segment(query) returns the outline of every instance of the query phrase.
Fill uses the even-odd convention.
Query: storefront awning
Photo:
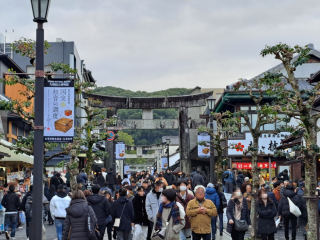
[[[0,151],[9,155],[11,156],[9,157],[6,156],[0,160],[0,164],[2,162],[16,162],[18,161],[27,163],[33,165],[34,156],[29,156],[25,154],[17,154],[13,151],[15,150],[10,150],[10,149],[3,146],[0,146]],[[4,140],[0,140],[1,142],[2,143],[9,146],[14,144]]]

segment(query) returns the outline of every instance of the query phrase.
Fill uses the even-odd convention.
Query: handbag
[[[289,204],[289,208],[290,212],[296,216],[297,217],[299,217],[301,214],[301,212],[299,208],[293,203],[289,197],[287,197]]]
[[[235,230],[238,231],[242,231],[244,232],[248,230],[248,226],[246,221],[244,220],[235,220],[234,222],[235,226]]]
[[[121,218],[126,205],[126,202],[123,208],[122,213],[121,212],[120,218],[115,218],[114,225],[114,227],[119,227],[120,225]]]
[[[106,224],[110,223],[111,221],[112,223],[112,216],[110,214],[106,219]]]
[[[169,221],[170,223],[172,209],[171,208],[170,213],[167,220],[166,225],[165,227],[163,227],[160,229],[154,232],[152,236],[151,235],[151,240],[164,240],[166,231],[166,227],[168,224],[169,226]]]
[[[101,235],[100,230],[97,224],[96,225],[92,231],[91,226],[91,219],[90,214],[88,209],[87,207],[88,220],[87,218],[88,228],[88,240],[102,240],[102,239]]]

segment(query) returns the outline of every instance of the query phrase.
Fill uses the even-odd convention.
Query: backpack
[[[228,178],[229,176],[229,172],[225,172],[224,174],[224,178]]]
[[[28,218],[32,218],[32,203],[33,199],[32,195],[30,196],[28,196],[26,201],[25,210],[25,214]]]
[[[223,193],[221,195],[221,203],[220,204],[222,205],[223,209],[227,207],[227,201]]]

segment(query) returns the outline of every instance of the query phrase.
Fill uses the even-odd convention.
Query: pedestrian
[[[251,205],[253,198],[252,189],[251,185],[247,185],[246,187],[246,191],[243,195],[243,198],[247,200],[246,201],[248,206],[249,216],[251,213]]]
[[[136,181],[134,180],[131,181],[131,186],[134,197],[135,196],[137,192],[137,187],[139,186],[136,185]]]
[[[119,189],[120,189],[122,185],[122,181],[120,173],[117,173],[116,180],[116,188]]]
[[[276,198],[274,193],[270,191],[271,189],[272,188],[268,185],[266,185],[265,189],[267,192],[269,198],[275,203],[276,207],[277,210],[278,208],[278,200]]]
[[[131,185],[131,181],[129,180],[128,175],[126,175],[125,173],[124,178],[121,183],[123,186],[126,181],[129,185]]]
[[[286,188],[286,187],[289,183],[289,180],[285,180],[282,185],[281,181],[280,184],[281,187],[280,192],[281,198],[284,197],[284,192]]]
[[[202,176],[200,175],[200,171],[197,171],[197,172],[193,177],[192,181],[193,187],[194,188],[198,185],[204,185],[204,180]]]
[[[162,174],[159,174],[157,179],[155,179],[155,182],[161,181],[162,182],[164,186],[168,186],[168,184],[166,180],[163,176]]]
[[[68,186],[70,189],[70,179],[71,175],[70,174],[68,169],[65,175],[67,188]]]
[[[117,181],[115,172],[113,172],[113,168],[110,168],[110,170],[107,174],[106,178],[106,182],[110,183],[109,184],[108,188],[109,187],[110,188],[112,192],[112,196],[114,197],[115,195],[116,185]]]
[[[259,217],[258,220],[258,228],[257,233],[261,235],[261,239],[264,240],[275,240],[274,235],[277,231],[276,225],[275,224],[274,217],[276,217],[277,213],[277,211],[276,204],[269,198],[267,190],[261,189],[258,192],[258,199],[256,205],[256,211]]]
[[[227,201],[223,193],[223,192],[220,191],[222,185],[220,184],[219,184],[215,186],[216,191],[219,197],[220,203],[219,208],[217,208],[217,215],[219,216],[219,220],[220,236],[223,236],[223,220],[224,208],[228,207],[227,206]]]
[[[101,187],[100,188],[104,187],[105,178],[103,176],[101,172],[98,172],[97,176],[96,177],[93,181],[93,184],[97,184]]]
[[[239,170],[238,173],[236,181],[236,184],[238,188],[241,188],[242,184],[244,184],[244,174],[243,176],[242,171]]]
[[[20,210],[24,211],[26,214],[26,209],[25,209],[27,198],[30,196],[32,196],[33,186],[34,185],[30,185],[29,190],[25,195],[22,200],[20,206]],[[25,213],[26,223],[26,235],[28,239],[29,237],[29,227],[30,219]]]
[[[191,177],[192,179],[193,177],[193,176],[197,174],[197,171],[195,167],[193,167],[192,170],[193,170],[190,175]]]
[[[104,178],[105,180],[107,175],[106,169],[107,168],[101,168],[102,174],[102,175]]]
[[[189,193],[187,189],[187,182],[183,180],[181,180],[177,182],[178,191],[176,196],[176,201],[180,203],[183,207],[185,212],[186,212],[188,203],[192,200],[194,199],[194,195]],[[185,224],[184,228],[180,231],[180,240],[184,240],[192,238],[191,237],[191,226],[189,217],[186,214],[185,217]]]
[[[196,198],[192,200],[188,203],[187,208],[186,214],[190,219],[192,234],[192,240],[200,240],[201,238],[204,240],[210,240],[211,236],[211,218],[217,215],[217,210],[215,206],[211,200],[205,199],[205,186],[199,185],[194,188]]]
[[[299,183],[299,187],[300,187],[299,191],[297,191],[297,195],[302,196],[302,197],[305,196],[305,185],[302,181],[302,183]]]
[[[50,202],[50,211],[51,215],[54,220],[57,234],[57,239],[60,240],[62,239],[63,227],[66,216],[66,208],[70,206],[71,199],[65,192],[63,184],[59,185],[57,195],[52,198]]]
[[[233,240],[244,240],[245,232],[247,231],[239,231],[235,229],[235,221],[243,220],[246,221],[247,225],[251,228],[251,223],[250,216],[246,199],[242,196],[241,190],[238,188],[236,188],[232,195],[231,199],[229,200],[226,213],[227,215],[228,220],[227,227],[227,232],[229,232],[230,233]]]
[[[108,188],[109,184],[108,182],[104,182],[102,188],[100,189],[100,193],[104,192],[102,191],[107,191],[111,193],[112,196],[112,192],[111,189]]]
[[[288,182],[289,180],[288,170],[286,168],[285,170],[279,173],[277,177],[278,181],[279,180],[281,179],[283,181],[287,180]]]
[[[277,182],[273,184],[274,187],[273,192],[275,196],[275,197],[277,200],[279,202],[281,198],[280,191],[281,187],[280,182]]]
[[[105,232],[106,226],[106,220],[110,214],[111,212],[111,207],[108,200],[102,195],[99,194],[100,190],[100,186],[98,184],[94,184],[92,187],[92,195],[87,196],[87,199],[88,203],[92,208],[96,216],[97,220],[98,228],[99,226],[101,236],[103,237]]]
[[[214,204],[217,210],[220,206],[220,201],[219,196],[216,191],[213,184],[211,183],[210,182],[207,186],[205,197],[207,199],[211,200]],[[215,239],[216,231],[216,220],[217,220],[216,216],[215,216],[211,218],[211,239],[213,240]]]
[[[86,183],[87,179],[87,174],[85,173],[85,169],[82,169],[80,173],[78,174],[77,179],[77,183],[81,183],[83,185]]]
[[[175,177],[174,176],[170,171],[171,170],[167,169],[165,175],[164,173],[164,177],[169,187],[170,186],[172,185],[174,181],[176,181]]]
[[[113,220],[106,224],[108,239],[112,240],[111,235],[112,237],[112,231],[114,222]],[[102,193],[106,198],[108,201],[110,205],[111,207],[113,202],[112,196],[112,193],[109,192],[109,190],[104,190]],[[112,214],[108,215],[111,216],[111,215]]]
[[[287,184],[284,191],[283,195],[284,195],[280,200],[278,207],[278,213],[280,218],[283,218],[285,229],[285,238],[289,240],[289,224],[291,221],[292,231],[292,236],[291,234],[292,239],[296,239],[296,235],[297,217],[293,214],[290,211],[289,202],[288,198],[289,199],[300,209],[300,212],[302,208],[302,204],[301,201],[299,197],[295,192],[293,187],[291,184]]]
[[[71,199],[70,206],[66,210],[66,218],[64,222],[62,240],[88,240],[89,231],[88,226],[88,216],[90,216],[90,228],[93,229],[96,225],[97,221],[96,216],[93,210],[89,205],[84,194],[81,190],[76,190],[73,194]]]
[[[234,175],[230,168],[228,168],[223,174],[223,180],[225,183],[225,193],[227,193],[232,194],[233,190]]]
[[[144,189],[145,195],[146,195],[152,190],[152,186],[148,184],[150,183],[146,180],[144,182],[143,180],[142,186]]]
[[[246,186],[248,185],[252,185],[249,180],[249,177],[245,177],[244,180],[244,182],[241,186],[241,191],[243,195],[246,191]]]
[[[115,232],[116,230],[118,240],[127,240],[131,239],[130,234],[131,234],[132,226],[134,215],[133,205],[131,201],[130,201],[126,198],[127,194],[127,189],[122,189],[119,191],[120,195],[119,199],[114,201],[112,205],[111,211],[112,219],[120,219],[120,222],[119,227],[115,227]]]
[[[63,180],[60,178],[61,174],[59,173],[55,173],[53,177],[51,177],[50,182],[50,186],[53,185],[54,185],[57,190],[59,186],[59,185],[63,183],[60,182]],[[61,179],[61,181],[59,180]]]
[[[124,187],[127,191],[127,196],[126,196],[129,201],[132,201],[134,199],[133,190],[132,192],[132,187],[128,185],[125,187]]]
[[[6,237],[6,239],[14,238],[15,236],[16,229],[18,222],[18,211],[20,208],[20,200],[19,196],[15,193],[15,188],[14,184],[9,186],[9,191],[4,195],[2,199],[1,204],[6,210],[5,209],[4,224],[4,229]],[[9,228],[11,228],[10,238],[9,236]]]
[[[91,195],[91,194],[90,190],[87,189],[83,191],[84,194],[86,198]]]
[[[119,194],[119,190],[116,190],[115,193],[114,201],[115,200],[119,199],[120,195]]]
[[[138,187],[137,189],[137,193],[132,201],[134,213],[133,223],[134,225],[134,229],[133,240],[143,240],[147,239],[148,229],[149,223],[148,216],[146,210],[146,196],[143,187]]]
[[[201,175],[203,178],[204,182],[204,186],[206,186],[209,182],[209,180],[204,171],[201,171]]]
[[[54,185],[51,185],[47,193],[45,192],[47,191],[44,192],[45,196],[49,202],[50,202],[52,198],[56,195],[56,190]],[[50,208],[48,214],[48,219],[49,225],[53,225],[54,224],[54,220],[51,215]]]
[[[146,211],[148,216],[149,222],[148,235],[148,237],[149,239],[153,228],[154,222],[155,221],[158,210],[161,203],[161,195],[163,191],[163,183],[160,181],[158,181],[154,183],[155,187],[147,194],[146,199]]]

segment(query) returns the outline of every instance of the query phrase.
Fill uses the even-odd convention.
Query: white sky
[[[80,56],[97,81],[98,86],[114,86],[132,90],[153,91],[176,87],[192,88],[198,86],[206,88],[223,87],[236,81],[240,78],[250,78],[274,66],[280,62],[271,57],[263,58],[259,56],[260,51],[266,44],[271,45],[280,42],[303,45],[314,43],[316,49],[320,49],[320,34],[319,30],[320,22],[320,2],[315,0],[273,0],[265,1],[231,0],[225,1],[215,0],[57,0],[52,0],[49,16],[49,22],[45,24],[45,40],[54,41],[58,38],[75,42]],[[30,0],[2,0],[0,14],[0,33],[8,32],[7,41],[11,41],[11,29],[15,30],[15,40],[21,37],[35,38],[36,25],[32,20],[32,13]]]

